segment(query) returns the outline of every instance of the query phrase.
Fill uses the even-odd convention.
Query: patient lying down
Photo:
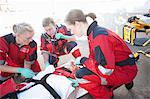
[[[26,99],[24,98],[33,99],[64,99],[68,99],[72,93],[76,90],[74,89],[80,89],[75,87],[79,86],[78,85],[73,78],[74,78],[74,74],[73,72],[77,68],[72,65],[72,67],[70,63],[71,62],[69,62],[55,69],[52,65],[48,66],[45,70],[40,72],[35,76],[33,78],[30,83],[27,84],[27,85],[20,89],[21,90],[26,90],[18,93],[17,94],[18,99]],[[62,72],[63,68],[67,69],[68,71],[72,71],[72,72],[65,72],[67,71]],[[45,80],[43,85],[43,81],[41,85],[41,81],[43,80],[43,77]],[[70,98],[72,99],[76,99],[76,97],[76,96],[72,97]],[[86,93],[85,89],[84,92]],[[80,94],[78,92],[76,93]],[[80,96],[80,95],[77,96],[77,97]],[[67,78],[68,77],[70,78]]]

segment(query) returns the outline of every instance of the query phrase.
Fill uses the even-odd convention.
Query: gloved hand
[[[67,39],[69,37],[67,36],[66,36],[61,33],[56,33],[55,35],[56,39]]]
[[[46,68],[50,65],[48,61],[45,63],[45,68]]]
[[[26,78],[32,78],[35,74],[33,71],[28,68],[18,68],[17,71],[18,73],[22,73],[20,74]]]
[[[74,79],[71,78],[67,78],[72,82],[72,86],[75,87],[79,86],[78,82]]]

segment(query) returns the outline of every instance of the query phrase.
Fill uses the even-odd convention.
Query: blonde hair
[[[13,27],[13,32],[16,33],[23,34],[21,33],[30,32],[34,32],[34,31],[31,25],[27,23],[21,23],[17,24],[14,24]]]

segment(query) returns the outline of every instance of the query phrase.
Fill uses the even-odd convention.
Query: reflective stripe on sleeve
[[[107,83],[106,78],[100,77],[101,81],[101,85],[107,85]]]
[[[24,60],[24,64],[28,64],[31,65],[36,61],[28,61]]]
[[[91,82],[87,80],[82,78],[80,79],[81,78],[76,78],[77,82],[83,84],[89,83]]]
[[[114,69],[107,69],[100,65],[99,64],[98,68],[100,72],[104,75],[111,75],[113,73]]]
[[[5,60],[0,60],[0,65],[4,65],[5,64]]]

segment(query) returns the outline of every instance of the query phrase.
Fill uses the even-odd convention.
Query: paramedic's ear
[[[80,22],[79,21],[75,21],[75,26],[80,26]]]
[[[17,25],[15,23],[13,26],[13,32],[16,33],[17,31]]]

